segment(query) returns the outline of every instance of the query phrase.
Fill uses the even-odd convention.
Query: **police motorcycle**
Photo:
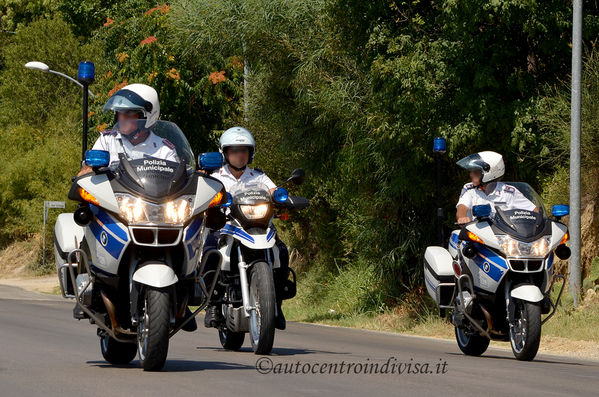
[[[485,352],[491,340],[509,341],[514,355],[519,360],[531,361],[537,355],[541,336],[541,326],[553,316],[559,303],[565,282],[565,276],[554,273],[553,265],[555,257],[565,260],[570,256],[568,228],[559,219],[569,213],[568,205],[557,205],[552,207],[552,218],[548,217],[539,196],[528,184],[505,182],[517,189],[537,207],[534,211],[504,208],[500,205],[477,205],[472,208],[473,221],[452,232],[447,249],[437,246],[426,247],[424,262],[424,272],[427,291],[437,304],[442,318],[447,310],[452,310],[451,321],[455,328],[456,342],[465,355],[479,356]],[[555,282],[561,282],[561,287],[554,303],[550,295]]]
[[[281,300],[294,298],[296,291],[295,273],[290,267],[281,286],[275,286],[273,274],[283,270],[279,258],[279,250],[276,244],[277,232],[273,222],[274,218],[288,219],[288,211],[306,209],[309,205],[308,199],[290,195],[284,187],[278,187],[271,196],[268,188],[260,183],[248,183],[234,187],[228,194],[229,200],[227,204],[226,224],[220,231],[218,250],[222,257],[218,282],[220,287],[215,290],[212,302],[220,306],[225,321],[217,326],[220,341],[223,348],[230,350],[239,350],[244,343],[245,333],[249,333],[252,349],[255,354],[267,354],[271,352],[274,341],[277,297]],[[286,182],[301,184],[305,176],[303,170],[296,168]]]
[[[75,300],[74,318],[87,319],[96,326],[103,357],[112,364],[125,364],[133,360],[138,352],[143,370],[159,370],[164,366],[168,351],[169,339],[190,322],[207,304],[216,284],[203,280],[202,269],[208,257],[215,257],[220,264],[220,252],[213,250],[207,252],[200,263],[203,242],[200,238],[203,229],[211,222],[210,211],[226,200],[225,190],[220,182],[195,170],[196,164],[191,148],[183,133],[174,123],[159,120],[152,130],[156,135],[171,142],[177,153],[179,163],[150,157],[132,158],[120,153],[119,161],[111,164],[109,152],[93,150],[86,151],[85,164],[93,168],[93,172],[74,179],[68,198],[81,203],[75,212],[60,214],[54,228],[54,246],[57,270],[63,297]],[[216,170],[223,164],[219,153],[199,155],[199,169]],[[193,314],[187,309],[188,305],[199,306]]]

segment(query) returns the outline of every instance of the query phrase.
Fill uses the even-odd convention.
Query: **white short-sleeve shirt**
[[[93,150],[104,150],[110,152],[110,163],[119,162],[118,153],[125,153],[131,159],[138,159],[148,156],[164,160],[175,162],[179,162],[175,147],[171,142],[158,136],[151,131],[146,139],[141,143],[134,145],[127,139],[123,139],[118,131],[112,130],[102,131],[100,136],[93,146]]]
[[[472,206],[479,205],[490,204],[494,214],[496,206],[503,210],[520,209],[532,211],[536,208],[536,205],[528,199],[515,187],[501,182],[497,182],[495,188],[488,196],[483,189],[478,188],[471,183],[464,185],[458,202],[456,208],[461,205],[465,205],[468,209],[468,217],[472,218]]]
[[[212,173],[211,176],[222,182],[227,192],[230,192],[232,188],[238,184],[261,183],[265,185],[269,190],[276,188],[276,184],[262,171],[257,169],[246,168],[238,180],[232,175],[227,165],[224,165],[218,170]]]

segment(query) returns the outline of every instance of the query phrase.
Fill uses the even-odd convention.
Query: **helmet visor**
[[[489,171],[490,167],[488,163],[484,161],[478,153],[475,153],[464,158],[455,163],[462,168],[470,171],[474,170],[478,170],[482,172]]]
[[[134,92],[126,89],[121,89],[111,96],[105,105],[102,111],[113,111],[117,112],[134,111],[142,111],[144,115],[152,111],[152,104],[148,101],[145,100],[140,96]]]

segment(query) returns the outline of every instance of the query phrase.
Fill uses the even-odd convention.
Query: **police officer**
[[[157,123],[160,113],[160,107],[157,93],[155,89],[143,84],[132,84],[126,86],[112,95],[104,107],[103,111],[113,111],[115,116],[114,120],[116,129],[104,131],[93,146],[93,150],[102,150],[110,152],[110,163],[119,162],[119,153],[124,153],[129,159],[137,159],[145,157],[151,157],[174,162],[179,162],[175,147],[171,142],[154,134],[151,129]],[[92,171],[91,167],[84,165],[78,175],[84,174]]]
[[[221,137],[219,143],[220,150],[223,155],[225,164],[218,170],[210,175],[222,182],[226,190],[231,191],[237,184],[262,183],[267,187],[271,194],[276,188],[276,184],[260,169],[247,167],[252,163],[255,153],[255,140],[250,131],[241,127],[232,127],[224,132]],[[286,245],[277,237],[277,246],[279,250],[280,269],[274,269],[273,276],[276,290],[281,288],[288,275],[289,256]],[[219,306],[211,305],[206,308],[205,327],[216,327],[224,320]],[[285,329],[286,323],[281,307],[282,300],[278,298],[279,294],[277,292],[277,316],[275,326],[279,329]],[[214,233],[205,246],[216,245],[218,233]]]
[[[256,183],[262,183],[269,189],[271,193],[276,189],[276,185],[262,170],[249,168],[248,165],[252,163],[255,153],[255,140],[251,132],[244,128],[240,127],[232,127],[224,132],[221,137],[219,143],[219,149],[223,155],[225,164],[218,170],[210,175],[222,182],[228,192],[234,187],[239,184]]]
[[[132,84],[124,87],[112,95],[104,106],[103,111],[110,111],[114,112],[115,129],[103,131],[91,150],[102,150],[110,152],[110,163],[119,162],[119,153],[123,153],[130,159],[137,159],[147,157],[151,157],[174,162],[179,162],[174,144],[156,135],[151,129],[159,119],[160,107],[157,93],[155,89],[143,84]],[[197,322],[192,318],[182,329],[190,332],[197,329]],[[83,164],[77,176],[92,172],[92,168]],[[183,319],[184,320],[191,315],[191,311],[187,307]]]
[[[457,209],[456,216],[458,224],[464,224],[472,221],[472,207],[476,205],[490,204],[493,212],[495,211],[494,207],[496,206],[503,210],[516,209],[520,209],[534,211],[538,210],[535,204],[529,200],[517,189],[513,186],[498,181],[503,177],[505,171],[505,167],[502,155],[488,150],[465,157],[456,163],[461,167],[470,171],[470,177],[473,182],[465,184],[461,192],[459,200],[456,206]]]

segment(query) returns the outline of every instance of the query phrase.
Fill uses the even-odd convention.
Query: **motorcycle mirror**
[[[298,168],[293,170],[290,177],[287,181],[290,181],[297,185],[298,185],[302,184],[305,178],[305,173],[303,169]]]

